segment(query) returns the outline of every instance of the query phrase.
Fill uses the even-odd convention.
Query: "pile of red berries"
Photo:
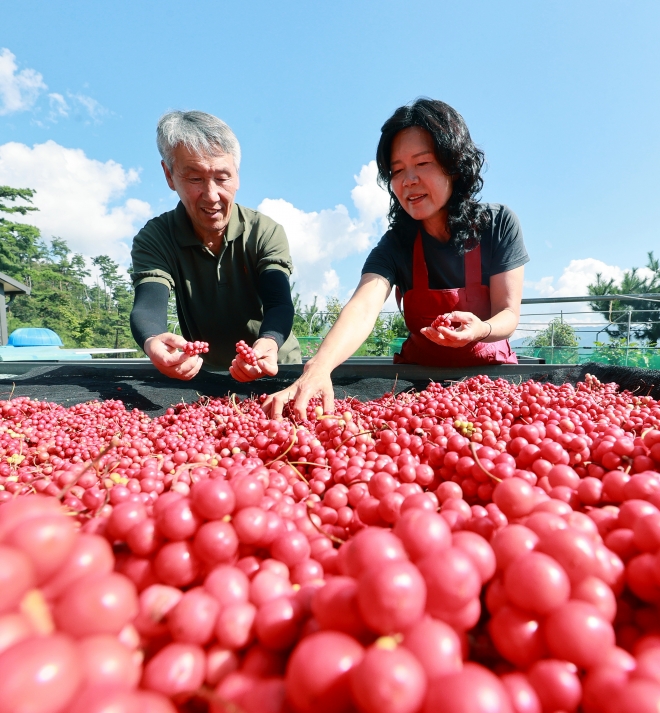
[[[143,673],[140,637],[132,623],[139,611],[138,596],[135,585],[129,578],[115,571],[115,558],[108,540],[100,536],[81,532],[72,518],[67,515],[55,498],[33,496],[15,499],[0,506],[0,687],[0,710],[9,712],[20,711],[82,713],[109,711],[148,711],[152,713],[172,713],[176,710],[167,697],[159,693],[137,690]]]
[[[449,329],[453,329],[452,322],[447,314],[442,314],[437,316],[430,326],[435,329],[439,327],[443,327]]]
[[[254,366],[258,366],[258,361],[256,355],[254,351],[244,340],[240,340],[236,345],[237,355],[241,357],[248,365]]]
[[[186,342],[182,349],[185,353],[191,356],[194,356],[205,353],[208,353],[209,349],[209,345],[207,342],[197,341],[192,342]]]
[[[649,395],[625,393],[588,375],[578,386],[494,381],[480,375],[445,387],[432,383],[420,393],[387,394],[373,401],[337,400],[331,416],[313,399],[305,421],[266,419],[258,400],[210,399],[171,408],[155,420],[114,400],[67,407],[17,397],[0,403],[0,710],[40,713],[227,713],[467,713],[646,713],[660,709],[660,404]]]

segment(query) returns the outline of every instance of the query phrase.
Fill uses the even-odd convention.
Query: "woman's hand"
[[[490,343],[509,338],[514,333],[519,321],[523,284],[524,266],[509,271],[492,275],[490,279],[490,293],[492,316],[485,322],[472,313],[456,311],[448,315],[452,322],[460,322],[460,326],[454,330],[442,327],[435,329],[428,327],[420,330],[428,339],[442,346],[457,348],[475,342],[481,341]]]
[[[281,417],[284,406],[289,402],[293,402],[293,410],[297,417],[303,420],[307,420],[307,405],[314,396],[321,395],[324,413],[334,413],[334,392],[329,372],[321,368],[316,368],[309,361],[302,376],[288,388],[268,396],[262,406],[265,413],[272,419]]]
[[[471,312],[454,311],[448,314],[449,319],[454,323],[459,322],[460,326],[454,329],[443,327],[426,327],[421,329],[421,333],[432,342],[442,346],[454,348],[463,347],[471,343],[479,341],[489,336],[492,330],[489,323],[483,321]]]
[[[492,316],[484,322],[471,312],[454,311],[448,315],[451,321],[461,323],[457,329],[450,329],[442,327],[435,329],[428,327],[420,330],[428,339],[442,346],[457,348],[481,341],[490,343],[509,338],[514,332],[519,322],[523,284],[524,266],[509,271],[492,275],[490,279],[490,293]]]
[[[277,344],[274,339],[266,337],[255,340],[253,348],[258,361],[257,367],[247,364],[238,354],[234,359],[229,369],[231,376],[239,382],[248,382],[266,376],[275,376],[278,372],[278,366],[277,362],[278,350]]]

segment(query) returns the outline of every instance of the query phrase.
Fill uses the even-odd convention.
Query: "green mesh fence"
[[[515,350],[518,355],[542,358],[548,364],[581,364],[592,362],[616,366],[627,366],[660,370],[660,348],[627,347],[617,344],[617,345],[588,348],[582,347],[517,347]]]
[[[396,339],[387,342],[375,339],[371,336],[363,343],[355,353],[354,356],[392,356],[399,351],[405,339]],[[301,348],[302,357],[311,357],[315,355],[323,339],[315,336],[299,336],[297,338]]]
[[[582,364],[593,362],[615,366],[624,366],[660,370],[660,348],[626,347],[620,344],[609,345],[598,347],[515,347],[516,355],[543,358],[547,364]],[[384,343],[370,337],[360,347],[353,356],[390,356],[399,351],[404,339],[397,339]],[[320,337],[311,336],[309,337],[298,337],[303,357],[310,357],[316,354],[322,341]]]

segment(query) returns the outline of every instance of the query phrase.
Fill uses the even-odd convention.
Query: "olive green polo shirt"
[[[183,204],[179,202],[175,209],[150,220],[134,238],[132,249],[133,281],[135,286],[148,282],[159,282],[175,292],[178,317],[182,335],[190,341],[205,341],[209,343],[209,352],[203,356],[205,364],[212,368],[227,369],[236,354],[235,344],[242,339],[251,345],[258,337],[263,318],[263,306],[257,291],[257,277],[265,270],[280,270],[290,275],[293,269],[286,235],[283,228],[273,220],[253,210],[234,204],[221,250],[217,256],[197,238]],[[297,339],[291,333],[278,352],[278,363],[301,363],[301,354]]]

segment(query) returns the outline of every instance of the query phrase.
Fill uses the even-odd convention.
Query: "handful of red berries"
[[[205,342],[199,341],[192,342],[186,342],[182,349],[187,355],[192,356],[198,355],[204,353],[208,353],[209,349],[209,344]]]
[[[240,340],[236,345],[236,350],[238,355],[248,364],[252,366],[258,366],[258,361],[256,355],[253,349],[244,341]]]
[[[439,327],[444,327],[448,329],[453,329],[452,323],[447,314],[441,314],[443,315],[438,315],[431,325],[432,328],[436,329]]]

